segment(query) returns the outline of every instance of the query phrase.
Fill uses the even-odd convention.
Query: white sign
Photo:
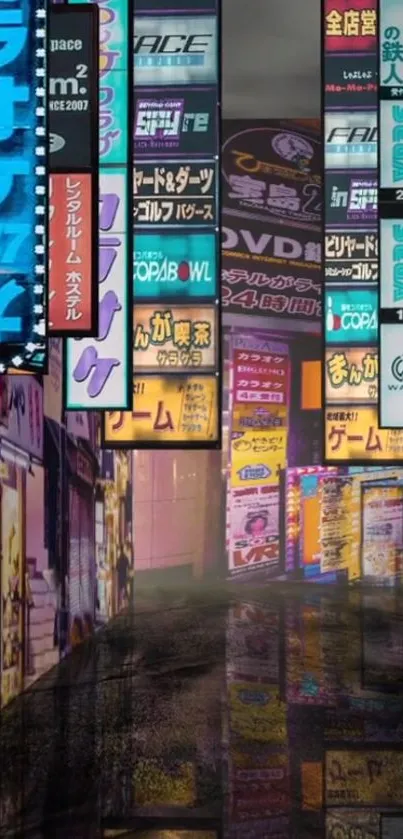
[[[43,389],[33,376],[9,375],[7,379],[8,403],[8,417],[5,422],[6,428],[0,428],[1,436],[18,446],[23,450],[41,460],[43,459]]]
[[[325,112],[325,169],[375,169],[377,165],[377,112],[353,111],[355,112]]]
[[[101,171],[99,189],[99,338],[67,339],[66,364],[66,410],[79,410],[96,409],[101,410],[128,409],[129,375],[131,384],[131,364],[129,371],[128,335],[128,274],[127,251],[128,236],[127,231],[127,181],[124,167],[107,173]]]
[[[403,425],[403,324],[382,324],[380,328],[380,347],[379,370],[380,396],[380,427],[402,429]]]

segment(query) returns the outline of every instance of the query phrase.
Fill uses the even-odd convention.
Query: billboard
[[[49,327],[51,334],[91,333],[95,306],[94,295],[94,279],[97,275],[97,248],[93,245],[97,235],[96,221],[94,225],[94,201],[92,177],[90,173],[82,174],[59,174],[49,176]]]
[[[183,231],[172,233],[153,233],[145,231],[137,233],[134,238],[133,271],[134,293],[135,299],[160,299],[169,300],[193,298],[215,298],[218,293],[218,267],[217,238],[214,233],[187,233]]]
[[[178,226],[215,226],[218,220],[217,207],[218,190],[217,165],[213,159],[187,162],[167,160],[161,166],[156,162],[145,162],[133,168],[133,218],[136,228],[142,226],[165,227],[170,228]]]
[[[131,348],[130,343],[132,312],[132,264],[131,195],[132,191],[131,152],[127,122],[128,92],[132,85],[131,66],[131,22],[128,6],[123,0],[98,0],[100,39],[99,74],[99,205],[98,228],[99,243],[98,256],[98,336],[93,338],[67,339],[64,373],[64,402],[66,410],[103,410],[119,408],[127,409],[131,403]]]
[[[164,448],[182,448],[183,444],[203,444],[207,441],[216,446],[220,435],[220,420],[218,412],[218,392],[219,381],[216,376],[173,376],[151,376],[142,378],[135,376],[133,384],[133,407],[131,411],[108,411],[104,413],[102,443],[106,449],[121,448],[150,448],[150,444],[157,444]]]
[[[217,17],[213,15],[201,15],[197,16],[185,15],[170,15],[136,16],[134,23],[134,67],[136,87],[164,87],[184,85],[215,85],[218,81],[218,38]]]
[[[134,104],[133,150],[135,159],[142,157],[162,157],[176,154],[187,157],[195,156],[200,157],[207,154],[214,155],[217,145],[217,104],[208,89],[190,89],[185,88],[140,90],[136,94]]]
[[[17,10],[6,9],[2,10],[3,42],[1,72],[3,116],[0,131],[2,178],[2,187],[0,191],[0,258],[2,269],[0,284],[0,374],[13,369],[43,373],[46,367],[46,347],[45,298],[47,290],[47,259],[46,254],[48,189],[45,162],[46,151],[43,144],[47,128],[46,85],[42,82],[47,73],[46,58],[47,29],[48,25],[47,4],[41,0],[21,0]]]

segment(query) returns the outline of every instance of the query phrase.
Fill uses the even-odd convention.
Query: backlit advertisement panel
[[[357,171],[352,172],[325,171],[325,202],[326,210],[325,214],[326,228],[334,228],[343,232],[347,229],[354,228],[366,229],[370,228],[375,229],[377,222],[378,197],[376,172],[372,171],[361,172]]]
[[[66,410],[104,410],[110,408],[128,408],[131,400],[131,357],[130,336],[132,313],[132,287],[131,264],[132,240],[130,220],[132,174],[130,170],[131,146],[127,124],[128,104],[128,91],[131,86],[131,20],[129,26],[129,5],[123,0],[99,0],[100,52],[99,106],[99,197],[98,308],[98,334],[97,338],[67,339],[64,376],[64,401]]]
[[[325,294],[325,334],[327,344],[360,344],[365,345],[377,342],[378,330],[378,297],[376,288],[368,287],[364,289],[358,288],[333,287],[328,285]]]
[[[325,0],[324,24],[325,52],[329,55],[333,53],[375,53],[377,48],[377,34],[376,5],[375,0]]]
[[[151,443],[162,444],[163,448],[175,447],[180,448],[185,443],[218,443],[220,431],[220,419],[218,413],[218,389],[219,379],[215,376],[153,376],[142,378],[136,376],[133,387],[133,411],[106,411],[103,420],[103,446],[108,449],[119,448],[149,448]]]
[[[90,333],[92,325],[93,293],[93,281],[95,277],[96,263],[93,245],[93,202],[91,174],[72,174],[53,174],[49,178],[49,327],[52,333]]]
[[[165,87],[180,85],[215,85],[218,81],[218,45],[217,18],[213,15],[201,15],[197,17],[190,15],[153,15],[152,17],[139,15],[135,17],[134,30],[134,66],[136,87]]]
[[[188,157],[195,156],[199,157],[210,154],[214,156],[217,146],[217,104],[210,89],[176,88],[170,89],[141,89],[135,94],[134,109],[133,148],[135,160],[143,156],[164,158],[173,154]]]
[[[381,324],[380,329],[380,386],[381,392],[380,397],[380,424],[382,428],[403,428],[403,365],[402,324]]]
[[[325,409],[325,445],[326,461],[336,463],[353,461],[364,464],[369,461],[392,462],[403,459],[403,430],[393,429],[380,429],[378,423],[378,412],[376,407],[356,407],[352,409],[348,407],[329,408]]]
[[[196,372],[200,370],[214,371],[217,364],[217,339],[216,307],[173,306],[169,308],[158,306],[140,305],[136,304],[133,313],[133,369],[148,372],[162,371],[165,373]]]
[[[361,110],[357,111],[336,112],[330,111],[325,112],[324,128],[325,132],[325,169],[375,169],[377,165],[377,111],[366,112]]]
[[[195,226],[214,226],[217,222],[217,199],[218,183],[216,162],[210,159],[187,163],[169,160],[160,165],[155,162],[142,164],[134,167],[133,174],[133,217],[136,227],[153,225],[154,227]]]
[[[47,197],[48,189],[45,162],[46,107],[44,78],[46,73],[47,4],[42,0],[21,0],[17,10],[6,9],[2,10],[2,55],[0,78],[3,92],[0,125],[0,164],[3,172],[0,196],[0,259],[2,270],[0,285],[0,374],[11,368],[44,373],[46,364],[46,351],[45,296],[47,281],[46,243],[47,239]]]
[[[130,379],[131,371],[129,364],[128,344],[127,311],[129,305],[127,251],[127,171],[123,168],[100,172],[99,252],[99,284],[101,297],[99,305],[99,333],[96,339],[68,339],[66,350],[66,368],[64,380],[66,409],[71,410],[106,409],[114,407],[119,408],[127,404],[127,383]]]
[[[403,105],[397,103],[392,101],[380,101],[380,158],[379,162],[380,172],[380,181],[379,186],[381,190],[386,189],[403,189]],[[400,197],[403,198],[403,190]]]
[[[135,299],[173,299],[212,298],[217,295],[218,258],[216,234],[207,232],[201,233],[187,233],[183,230],[173,233],[136,232],[134,239],[134,250],[133,273]]]
[[[377,71],[377,58],[375,52],[371,55],[356,53],[352,55],[335,55],[327,58],[325,70],[324,102],[325,108],[364,107],[376,109],[377,105],[378,76]]]
[[[370,231],[352,230],[348,232],[334,231],[327,228],[325,238],[325,254],[324,265],[326,282],[333,283],[361,283],[378,282],[379,273],[378,262],[378,237],[376,232]]]
[[[325,360],[325,392],[327,404],[364,405],[377,404],[378,396],[378,350],[374,347],[342,347],[327,348]]]

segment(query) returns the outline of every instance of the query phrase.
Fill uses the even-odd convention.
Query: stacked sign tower
[[[325,195],[324,218],[325,229],[324,354],[325,462],[329,464],[370,464],[374,462],[395,462],[403,457],[403,436],[397,429],[384,431],[378,417],[378,338],[379,334],[378,211],[378,116],[377,112],[378,80],[377,8],[374,0],[325,0],[323,25],[324,37],[324,85],[323,96],[325,151]]]
[[[139,0],[135,5],[134,30],[134,91],[132,137],[133,165],[133,390],[130,411],[106,413],[104,424],[104,444],[108,447],[215,447],[220,444],[219,402],[220,394],[219,198],[220,144],[219,14],[214,0],[172,0],[172,4],[158,0]]]
[[[385,429],[394,428],[403,429],[403,5],[395,0],[380,0],[378,33],[379,41],[379,90],[378,111],[380,131],[379,144],[379,232],[380,254],[380,323],[379,346],[380,374],[379,405],[380,426]]]

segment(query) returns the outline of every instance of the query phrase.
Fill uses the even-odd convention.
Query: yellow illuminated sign
[[[354,409],[337,407],[326,410],[326,424],[325,428],[326,440],[326,460],[335,462],[342,461],[359,462],[378,461],[403,461],[403,430],[392,430],[378,429],[377,407],[358,407]]]
[[[158,370],[184,372],[192,370],[216,368],[216,306],[195,307],[191,306],[163,306],[156,304],[152,305],[138,305],[134,306],[133,355],[134,369],[142,368],[152,371]]]
[[[399,806],[403,798],[403,753],[381,750],[370,750],[361,752],[340,750],[326,752],[325,776],[326,780],[326,803],[328,807],[337,806],[349,807],[358,803],[362,806]]]
[[[286,454],[287,432],[285,428],[273,428],[262,431],[250,431],[238,434],[231,442],[231,487],[265,486],[279,484],[279,471],[286,465]]]
[[[214,376],[196,377],[178,376],[150,377],[134,378],[133,411],[113,411],[104,413],[104,444],[106,448],[116,445],[134,447],[138,444],[157,443],[213,443],[219,439],[218,394],[219,379]]]
[[[325,377],[326,404],[376,404],[378,395],[378,351],[373,348],[352,348],[335,348],[326,350]]]
[[[240,432],[266,430],[275,427],[281,427],[286,425],[287,409],[285,405],[250,403],[235,403],[233,407],[232,416],[232,432]]]

